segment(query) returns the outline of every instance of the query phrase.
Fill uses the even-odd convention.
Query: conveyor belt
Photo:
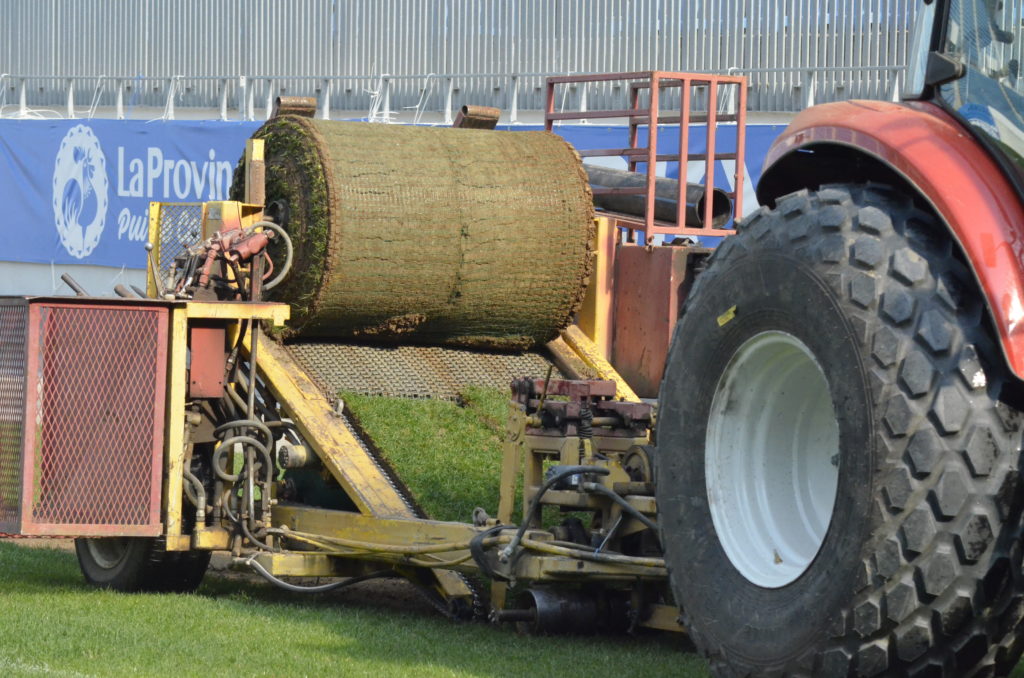
[[[507,389],[513,379],[525,376],[544,377],[550,363],[547,358],[535,351],[518,354],[408,345],[388,347],[329,342],[302,341],[287,344],[289,352],[330,398],[341,392],[394,397],[458,400],[466,387],[486,387]],[[562,378],[561,374],[555,369],[553,377]]]

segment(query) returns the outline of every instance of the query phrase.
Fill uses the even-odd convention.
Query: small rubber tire
[[[197,589],[207,569],[212,554],[208,551],[166,551],[162,538],[144,538],[113,537],[109,538],[79,538],[75,540],[75,549],[81,571],[89,584],[98,588],[109,589],[125,592],[146,592],[191,593]]]
[[[987,329],[983,298],[938,220],[907,197],[884,186],[826,186],[816,193],[798,192],[779,199],[775,209],[760,209],[718,247],[707,271],[698,277],[676,329],[661,388],[657,431],[656,493],[671,589],[681,609],[681,621],[717,676],[1005,675],[1021,656],[1024,608],[1021,547],[1021,413],[1001,400],[1008,375]],[[800,573],[779,585],[759,585],[740,572],[716,528],[708,494],[730,489],[708,485],[720,447],[708,434],[714,399],[733,358],[753,338],[768,332],[795,337],[810,351],[825,378],[838,426],[835,499],[819,545]]]

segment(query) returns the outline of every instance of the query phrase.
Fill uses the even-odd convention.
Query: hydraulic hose
[[[540,507],[540,501],[546,492],[553,486],[566,477],[588,473],[599,475],[607,475],[611,472],[608,468],[592,466],[570,466],[548,478],[532,501],[527,515],[524,519],[510,543],[499,553],[499,558],[503,563],[509,559],[519,545],[529,525],[532,524]]]
[[[621,507],[628,513],[657,534],[658,526],[645,515],[630,504],[622,497],[612,490],[598,483],[584,483],[581,488],[585,491],[599,493],[609,498]]]
[[[260,451],[265,461],[272,470],[273,465],[271,456],[268,447],[257,439],[250,436],[232,436],[221,441],[218,445],[213,454],[213,467],[216,474],[223,480],[230,482],[234,482],[238,480],[239,476],[227,472],[226,467],[222,467],[221,460],[232,444],[239,443],[245,445],[251,445]]]
[[[495,580],[506,578],[494,571],[485,557],[485,541],[491,537],[506,529],[510,529],[509,526],[502,525],[498,525],[482,532],[475,536],[470,540],[469,547],[470,553],[474,561],[485,576]]]
[[[249,377],[240,370],[236,370],[232,386],[242,391],[245,395],[247,400],[249,391]],[[272,418],[276,416],[266,405],[266,401],[267,395],[261,391],[257,384],[257,390],[263,401],[257,400],[254,404],[257,409],[259,409],[262,415],[268,418]],[[226,389],[229,396],[236,405],[241,404],[241,412],[245,412],[248,406],[238,393],[233,392],[231,388]]]
[[[255,495],[253,486],[257,481],[261,486],[261,495],[265,502],[269,497],[275,468],[269,445],[274,439],[268,426],[252,416],[252,399],[250,393],[250,402],[247,408],[249,414],[246,418],[225,422],[215,428],[214,435],[218,438],[229,432],[249,430],[264,438],[266,442],[252,435],[237,434],[221,439],[212,454],[211,459],[213,470],[218,479],[230,484],[230,489],[220,497],[220,504],[227,518],[239,528],[247,539],[257,547],[267,550],[273,550],[271,546],[260,539],[254,532],[257,528],[254,503]],[[228,473],[224,456],[235,444],[240,444],[246,449],[245,460],[238,474]],[[231,498],[236,495],[241,484],[243,491],[241,512],[235,513],[231,507]],[[255,451],[259,453],[262,466],[265,470],[265,480],[261,482],[255,479],[256,462],[254,456]],[[264,503],[264,514],[268,513]],[[247,521],[252,521],[251,527]]]
[[[392,570],[383,570],[327,584],[314,586],[302,586],[289,583],[277,578],[256,561],[254,555],[247,558],[236,558],[234,562],[240,562],[249,566],[269,582],[285,590],[298,593],[322,593],[335,590],[373,579],[397,576]]]
[[[244,413],[246,409],[246,402],[236,390],[239,385],[237,382],[226,384],[225,391],[237,413],[244,417]]]
[[[658,558],[642,557],[602,553],[597,553],[580,549],[572,549],[553,545],[547,542],[539,541],[524,537],[522,541],[522,547],[553,555],[564,556],[592,561],[658,568],[665,568],[664,559]]]
[[[199,478],[192,473],[188,468],[183,468],[183,475],[188,482],[184,485],[184,489],[186,496],[189,500],[197,509],[197,516],[205,516],[206,506],[206,490]]]
[[[263,290],[267,291],[271,290],[283,281],[290,271],[293,263],[294,250],[292,240],[285,230],[280,226],[273,222],[267,221],[260,221],[253,225],[273,231],[277,237],[280,237],[286,248],[286,255],[284,263],[275,277],[271,280],[263,285]]]
[[[272,439],[272,435],[270,429],[264,422],[254,419],[242,419],[228,422],[219,426],[214,429],[214,436],[219,438],[221,434],[231,429],[248,427],[257,429],[265,435],[267,445]]]

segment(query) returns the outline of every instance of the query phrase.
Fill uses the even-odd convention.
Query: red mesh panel
[[[25,363],[25,349],[27,325],[27,305],[22,304],[0,305],[0,524],[13,523],[18,520],[21,477],[21,451],[22,447],[26,368]]]
[[[27,471],[33,475],[31,523],[42,532],[46,526],[128,526],[159,525],[159,464],[162,457],[162,412],[164,393],[166,310],[156,308],[44,304],[40,306],[39,359],[41,377],[36,455]],[[100,534],[100,529],[69,531]]]

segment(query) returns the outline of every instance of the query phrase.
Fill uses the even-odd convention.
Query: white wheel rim
[[[791,583],[805,572],[819,552],[831,521],[837,492],[839,469],[839,429],[827,380],[817,360],[803,342],[786,332],[770,331],[753,336],[736,351],[719,380],[711,406],[705,448],[706,488],[713,523],[721,544],[732,565],[754,585],[775,589]]]
[[[117,566],[124,558],[128,549],[128,540],[125,538],[90,538],[86,540],[87,548],[91,556],[98,566],[104,569],[111,569]]]

